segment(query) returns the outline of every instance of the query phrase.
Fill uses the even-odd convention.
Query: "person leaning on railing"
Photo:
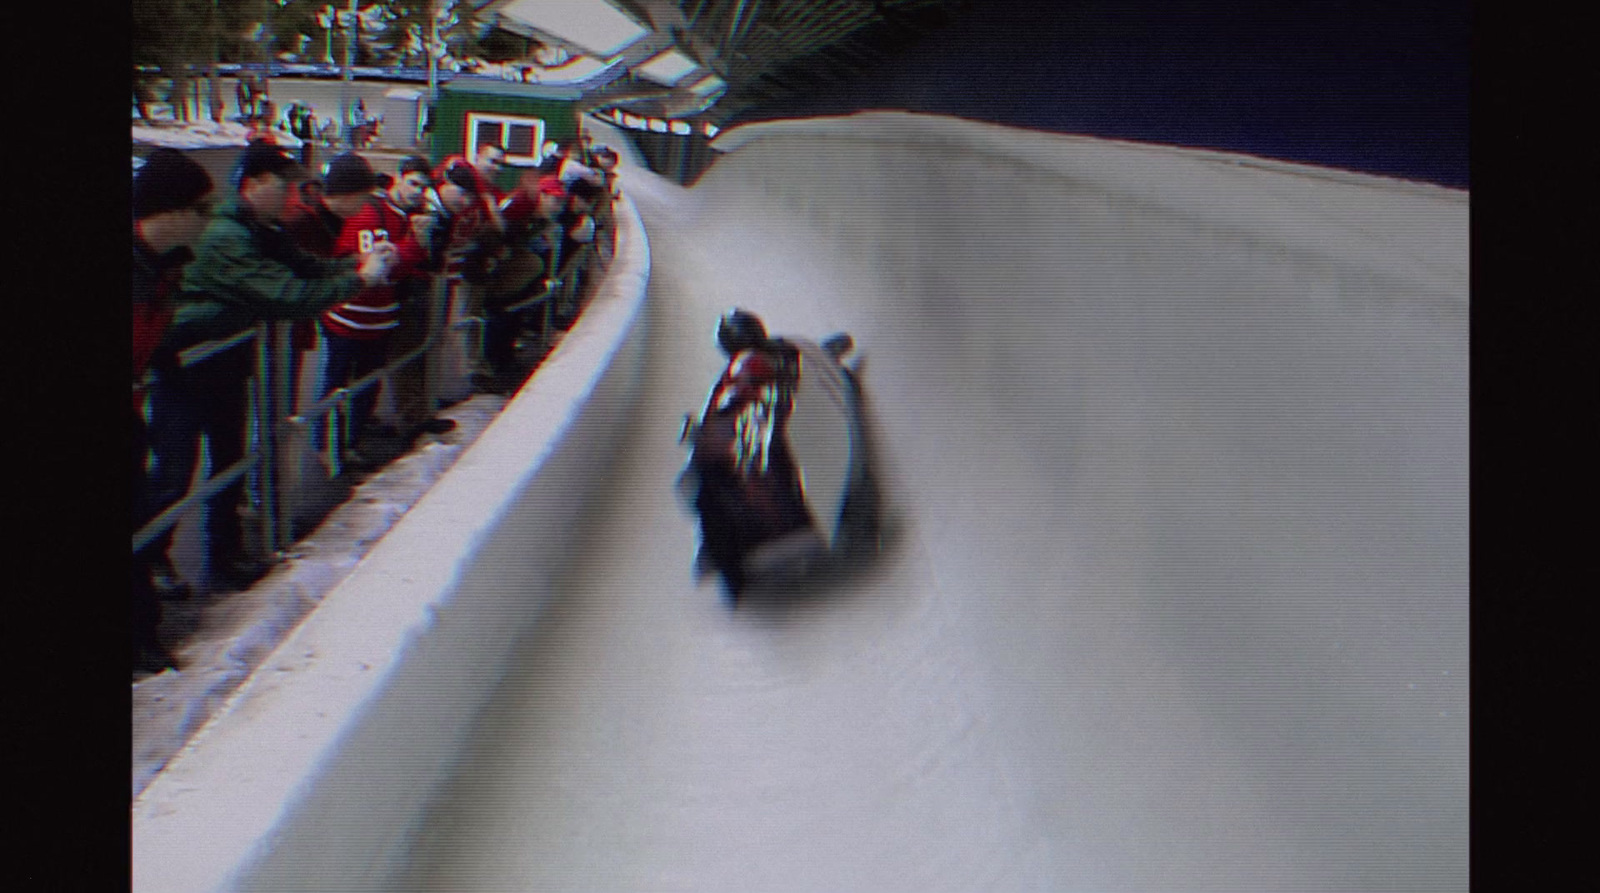
[[[565,209],[556,218],[561,225],[562,237],[558,275],[564,282],[564,294],[570,296],[570,302],[556,308],[555,321],[559,329],[568,330],[574,324],[579,311],[578,302],[585,286],[588,253],[584,250],[593,244],[596,234],[596,222],[592,214],[596,206],[605,195],[604,188],[586,179],[576,179],[570,185]]]
[[[392,364],[432,344],[444,319],[434,319],[435,279],[430,273],[426,253],[412,227],[425,218],[425,197],[432,184],[431,166],[427,158],[414,154],[401,160],[396,176],[383,186],[382,198],[371,209],[380,219],[380,225],[386,232],[386,240],[402,246],[401,257],[405,258],[408,243],[423,254],[409,265],[402,264],[392,276],[396,281],[395,295],[399,305],[400,322],[395,335],[390,339],[387,363]],[[457,427],[453,420],[437,416],[438,407],[427,383],[431,349],[392,370],[387,383],[394,387],[394,401],[402,436],[407,442],[422,434],[443,434]],[[362,226],[360,214],[351,225]]]
[[[490,369],[477,383],[482,391],[504,393],[520,385],[521,373],[516,364],[516,337],[528,328],[544,339],[544,309],[540,296],[548,293],[553,254],[559,245],[559,225],[555,222],[567,195],[557,179],[531,170],[524,174],[513,192],[501,204],[500,211],[505,224],[506,254],[498,261],[493,279],[486,285],[484,345],[484,358]]]
[[[173,437],[174,427],[167,418],[162,382],[174,373],[178,362],[173,352],[158,350],[175,311],[171,296],[178,286],[183,266],[194,258],[191,247],[202,234],[210,215],[211,178],[200,165],[174,149],[157,149],[134,176],[132,191],[133,230],[132,275],[133,366],[132,457],[133,529],[138,531],[184,494],[189,479],[173,472],[186,464],[179,453],[196,445]],[[187,593],[167,555],[172,538],[170,528],[135,555],[133,566],[133,671],[156,672],[177,667],[177,660],[158,638],[162,597],[181,597]]]
[[[322,259],[357,255],[356,244],[341,241],[348,222],[371,202],[376,176],[367,161],[355,152],[347,152],[330,159],[315,195],[303,189],[298,201],[290,201],[282,226],[300,248]],[[319,399],[383,365],[384,345],[353,337],[347,325],[329,325],[330,317],[338,322],[358,324],[351,316],[365,323],[363,308],[370,305],[363,298],[377,289],[364,289],[356,298],[324,313],[322,321],[322,342],[326,347]],[[355,397],[347,424],[352,441],[359,436],[377,401],[377,388],[368,388]],[[313,442],[320,447],[324,442],[326,427],[320,414],[313,425]],[[319,340],[315,334],[309,339],[298,339],[313,347]],[[344,461],[354,464],[364,464],[354,455]],[[303,320],[295,326],[317,325]],[[299,380],[291,374],[290,382]],[[377,306],[389,303],[383,299]]]
[[[267,143],[253,143],[243,151],[233,174],[235,193],[224,203],[206,229],[197,248],[195,261],[184,270],[183,288],[172,329],[172,343],[179,349],[230,336],[265,320],[312,318],[369,286],[384,282],[394,261],[393,248],[381,248],[359,258],[319,259],[298,248],[280,224],[294,183],[306,173],[295,160]],[[191,420],[207,437],[214,475],[245,458],[247,383],[255,368],[252,352],[236,345],[182,371],[176,381]],[[243,588],[265,571],[266,565],[247,556],[238,509],[244,485],[236,484],[218,493],[208,514],[207,537],[213,588]]]

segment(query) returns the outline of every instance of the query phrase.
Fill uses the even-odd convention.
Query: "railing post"
[[[448,286],[442,276],[433,278],[429,287],[425,318],[424,343],[431,345],[422,360],[423,366],[421,373],[414,378],[420,380],[423,391],[423,405],[428,418],[432,417],[442,403],[437,372],[446,353],[446,334],[448,330]]]
[[[275,414],[272,324],[268,322],[257,323],[255,349],[256,369],[251,390],[252,413],[250,418],[251,436],[249,441],[260,453],[251,475],[254,486],[246,486],[247,499],[251,505],[253,523],[263,557],[269,557],[276,553],[277,452]]]
[[[290,465],[300,463],[300,454],[290,439],[297,433],[294,427],[283,422],[294,409],[294,390],[296,383],[291,372],[298,365],[294,362],[291,323],[276,323],[267,328],[271,334],[273,355],[272,374],[274,400],[272,413],[274,454],[269,465],[274,483],[272,490],[276,497],[270,513],[273,551],[278,552],[287,548],[293,539],[292,523],[296,513],[297,495],[286,483],[299,480],[299,475],[291,472]]]

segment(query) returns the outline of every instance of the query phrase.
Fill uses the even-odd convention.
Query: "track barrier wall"
[[[637,394],[647,325],[648,243],[636,209],[625,199],[617,207],[617,254],[574,328],[478,440],[255,673],[133,804],[133,890],[172,892],[217,890],[379,890],[404,859],[410,833],[485,698],[492,692],[516,641],[533,627],[569,552],[587,493],[604,480],[613,445]]]

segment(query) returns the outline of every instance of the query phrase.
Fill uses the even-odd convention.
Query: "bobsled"
[[[798,581],[844,562],[876,553],[881,546],[878,492],[874,480],[860,387],[861,359],[847,360],[855,346],[849,333],[840,333],[816,342],[800,338],[770,338],[758,316],[736,309],[720,318],[716,338],[728,361],[698,416],[686,414],[680,440],[690,452],[678,485],[681,498],[700,519],[701,542],[695,565],[700,574],[720,573],[727,595],[736,601],[750,586],[781,581]]]

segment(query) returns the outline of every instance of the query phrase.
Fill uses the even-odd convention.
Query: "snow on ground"
[[[135,123],[131,129],[133,143],[159,147],[186,149],[241,147],[246,145],[252,128],[234,121],[215,123],[208,120],[199,123],[181,124],[159,119],[156,126]],[[274,140],[278,145],[293,148],[302,144],[299,139],[282,130],[272,130]]]

